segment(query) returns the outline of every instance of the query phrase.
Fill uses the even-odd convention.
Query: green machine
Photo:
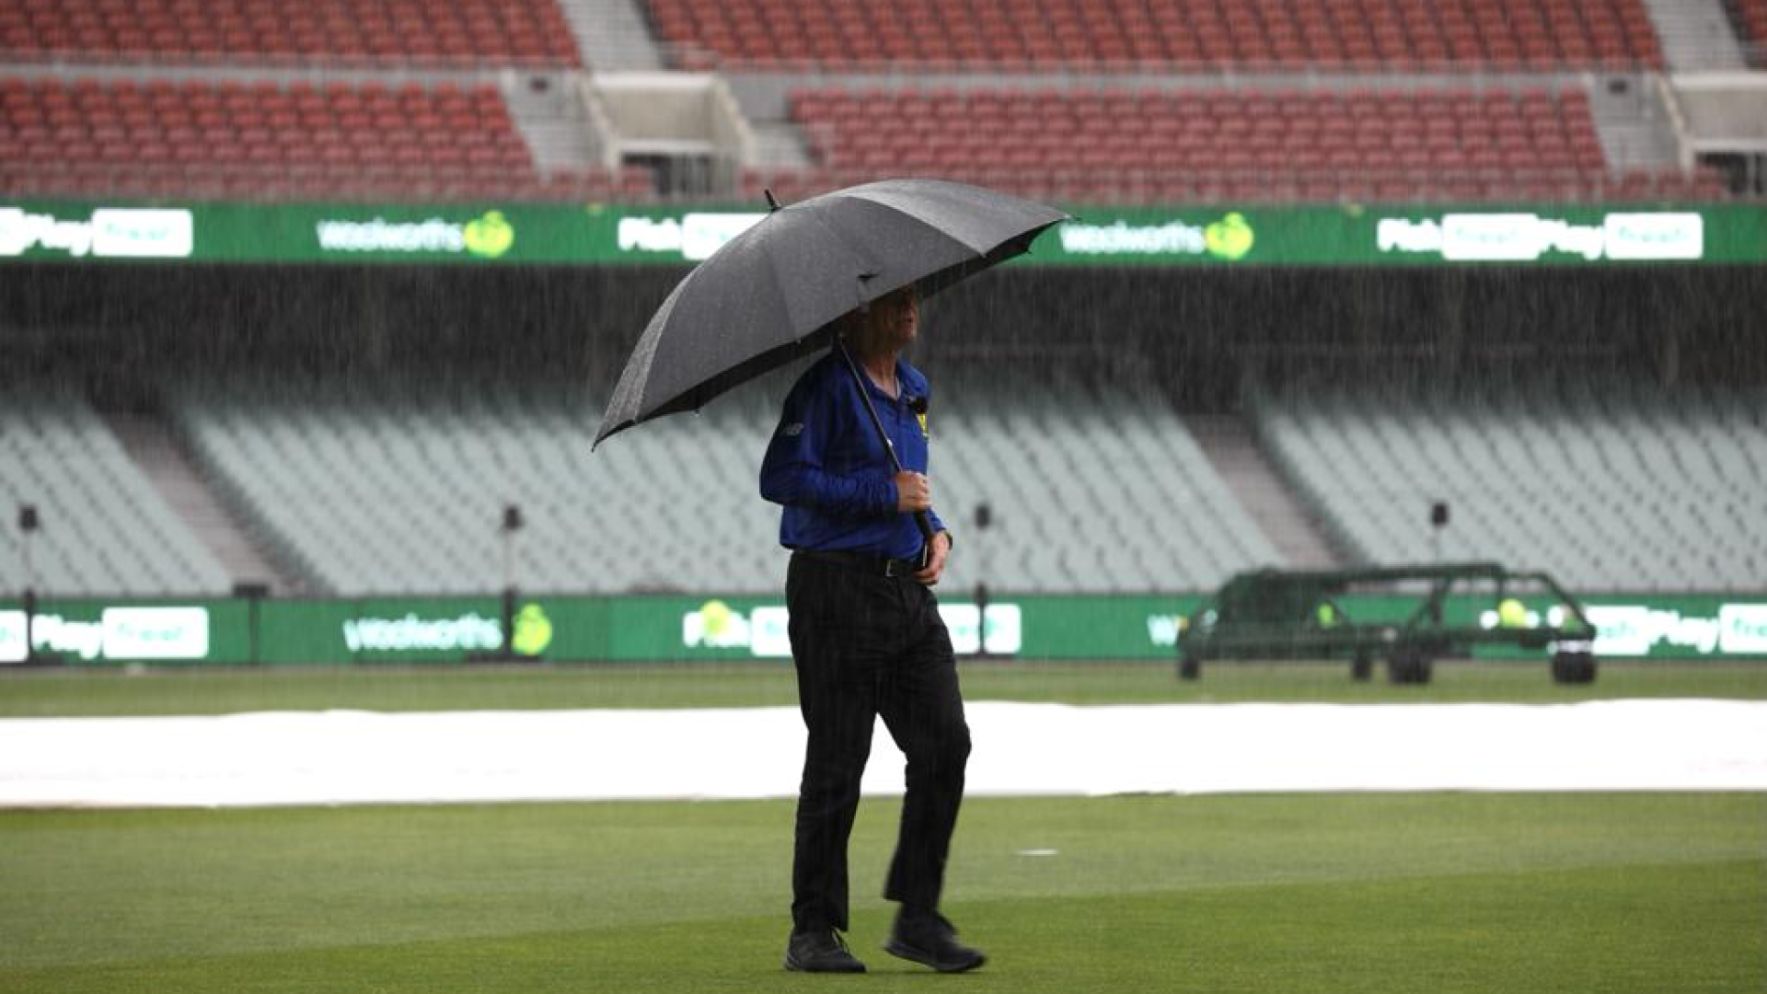
[[[1547,652],[1554,681],[1585,684],[1596,678],[1595,629],[1578,601],[1545,572],[1513,572],[1496,563],[1472,562],[1322,571],[1256,570],[1235,575],[1203,605],[1178,638],[1178,675],[1184,679],[1197,679],[1206,660],[1350,660],[1352,678],[1368,680],[1375,660],[1385,659],[1392,683],[1428,683],[1436,658],[1472,656],[1474,647],[1500,645]]]

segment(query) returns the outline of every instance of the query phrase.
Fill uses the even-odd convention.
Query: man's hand
[[[914,574],[914,578],[923,585],[932,586],[939,582],[951,549],[951,539],[946,531],[937,532],[931,541],[931,555],[926,568]]]
[[[930,490],[930,480],[924,475],[910,471],[903,471],[895,474],[894,481],[898,494],[897,509],[899,514],[929,510],[932,505]]]

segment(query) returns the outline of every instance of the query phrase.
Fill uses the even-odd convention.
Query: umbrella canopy
[[[684,278],[653,315],[621,374],[595,441],[652,418],[698,408],[727,389],[829,344],[833,322],[847,312],[913,283],[924,296],[1026,250],[1040,232],[1069,216],[1045,205],[974,186],[935,180],[889,180],[847,188],[775,210],[714,253]]]

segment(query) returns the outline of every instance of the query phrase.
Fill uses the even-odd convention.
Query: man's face
[[[894,292],[874,302],[868,313],[868,319],[875,341],[899,349],[911,344],[918,335],[918,295],[915,289],[911,286]]]

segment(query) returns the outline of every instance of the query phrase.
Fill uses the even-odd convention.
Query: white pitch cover
[[[795,795],[805,732],[795,708],[744,709],[395,713],[343,712],[259,713],[204,717],[16,719],[0,721],[0,806],[221,806],[545,800],[761,798]],[[967,706],[975,746],[967,780],[970,795],[1366,791],[1583,791],[1767,790],[1767,701],[1623,700],[1557,705],[1464,704],[1446,705],[1229,704],[1088,707],[976,701]],[[902,792],[902,763],[880,722],[864,789],[875,796]]]

